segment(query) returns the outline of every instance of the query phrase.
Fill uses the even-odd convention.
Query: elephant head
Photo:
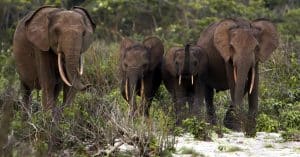
[[[174,47],[170,49],[165,58],[165,68],[172,76],[173,77],[178,78],[178,84],[181,85],[182,79],[182,78],[189,79],[190,79],[192,86],[194,83],[194,78],[195,76],[199,76],[204,74],[206,70],[208,60],[207,55],[200,47],[196,46],[191,46],[187,44],[184,49],[179,47]]]
[[[144,95],[145,86],[144,82],[144,78],[149,77],[149,74],[154,72],[153,71],[160,65],[164,51],[164,48],[161,40],[155,37],[150,37],[145,39],[142,43],[139,43],[127,38],[123,39],[121,43],[120,50],[120,67],[122,74],[122,78],[125,83],[122,85],[125,90],[125,94],[124,95],[125,99],[133,105],[135,104],[135,95],[138,94],[143,97]]]
[[[32,45],[42,53],[46,53],[51,52],[57,54],[57,62],[60,76],[64,83],[75,88],[76,89],[81,90],[85,88],[85,85],[82,84],[79,78],[83,71],[83,53],[89,46],[91,42],[91,37],[93,32],[95,28],[95,25],[90,16],[86,10],[80,7],[75,7],[70,10],[59,9],[54,7],[49,6],[45,6],[38,9],[34,12],[27,16],[25,20],[25,24],[26,34],[27,38]]]
[[[260,19],[249,22],[245,20],[239,19],[225,19],[219,23],[215,30],[213,40],[214,45],[221,55],[226,63],[229,63],[233,68],[234,92],[234,98],[235,104],[241,104],[244,93],[246,86],[246,81],[251,81],[248,91],[250,95],[252,91],[255,79],[255,74],[258,74],[255,67],[259,61],[263,62],[270,57],[271,53],[278,47],[278,35],[275,26],[269,21],[264,19]]]

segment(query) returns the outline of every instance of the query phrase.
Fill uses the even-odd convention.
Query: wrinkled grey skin
[[[231,99],[230,105],[224,120],[224,125],[228,128],[239,131],[241,128],[241,119],[244,123],[246,128],[246,135],[253,136],[255,135],[256,119],[258,107],[258,89],[259,77],[258,68],[259,62],[263,62],[269,58],[272,53],[278,46],[278,35],[275,26],[269,21],[264,19],[260,19],[252,21],[241,19],[226,19],[212,24],[202,32],[198,41],[196,44],[203,48],[208,55],[208,69],[207,78],[205,81],[206,87],[205,98],[208,108],[213,109],[208,112],[214,112],[213,100],[214,90],[220,91],[230,89]],[[243,98],[245,94],[248,94],[248,100],[249,108],[247,118],[245,119],[239,108],[242,103]]]
[[[81,83],[79,73],[81,56],[86,50],[89,47],[95,27],[94,23],[85,9],[79,7],[75,7],[71,10],[67,10],[50,6],[44,6],[30,13],[19,22],[14,34],[13,47],[13,55],[16,63],[16,67],[20,78],[24,106],[27,111],[31,100],[31,92],[35,89],[42,90],[42,104],[45,110],[51,109],[55,109],[56,104],[59,93],[63,87],[63,100],[64,104],[70,104],[75,96],[76,91],[80,90],[84,90],[87,86]],[[61,54],[62,58],[62,68],[65,74],[67,80],[71,83],[71,87],[64,83],[59,72],[58,63],[58,54]]]
[[[204,90],[203,79],[206,73],[208,61],[207,55],[200,47],[196,46],[191,46],[188,44],[183,48],[179,47],[175,47],[171,48],[165,56],[164,55],[162,70],[163,81],[166,88],[171,95],[174,103],[175,114],[176,118],[176,123],[180,124],[182,119],[184,119],[193,116],[200,118],[200,110],[203,100]],[[189,111],[186,111],[186,103],[190,104],[189,105]]]

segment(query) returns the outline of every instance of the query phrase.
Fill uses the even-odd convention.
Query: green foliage
[[[285,141],[300,141],[300,130],[294,129],[288,129],[288,130],[281,133],[282,136]]]
[[[300,130],[300,110],[292,110],[290,111],[286,111],[282,112],[281,116],[280,114],[281,128],[286,129],[293,129]]]
[[[183,120],[183,125],[187,130],[190,133],[197,139],[202,140],[210,140],[211,130],[209,124],[203,121],[200,121],[195,117],[191,118],[190,118]]]
[[[257,125],[256,127],[257,131],[272,132],[277,132],[279,127],[279,124],[277,120],[273,119],[267,115],[265,114],[260,114],[257,119]]]

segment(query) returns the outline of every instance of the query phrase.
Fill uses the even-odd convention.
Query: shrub
[[[211,132],[212,132],[211,128],[208,123],[205,122],[201,120],[200,122],[196,117],[192,117],[194,118],[188,118],[184,120],[183,121],[183,125],[187,130],[190,133],[194,136],[194,138],[201,140],[210,140]]]
[[[257,125],[256,127],[257,131],[273,132],[277,132],[279,128],[279,122],[275,119],[271,118],[269,115],[262,113],[264,114],[260,114],[257,119]]]

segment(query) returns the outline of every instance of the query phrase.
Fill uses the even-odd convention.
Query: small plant
[[[267,144],[263,146],[266,148],[273,148],[275,147],[271,144]]]
[[[219,145],[218,148],[219,151],[226,152],[231,152],[242,151],[242,148],[241,148],[237,146],[231,146]]]
[[[288,129],[288,130],[281,133],[282,136],[285,141],[300,141],[300,130],[292,129]]]
[[[199,121],[196,117],[192,117],[194,118],[190,118],[183,120],[183,125],[187,130],[190,133],[194,136],[194,138],[201,140],[210,140],[211,130],[209,124],[203,121]]]
[[[300,130],[300,111],[294,110],[290,110],[288,111],[284,111],[280,116],[281,125],[283,129],[295,129]]]
[[[279,122],[276,120],[272,118],[266,114],[263,113],[259,115],[257,119],[257,125],[256,127],[257,131],[273,132],[277,132],[279,127]]]

